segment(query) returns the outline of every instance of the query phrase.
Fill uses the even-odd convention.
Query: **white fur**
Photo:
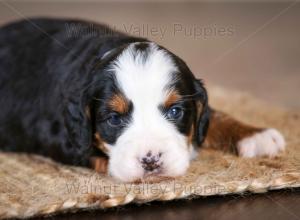
[[[166,86],[172,82],[171,75],[177,69],[168,54],[162,50],[158,50],[157,46],[153,43],[149,43],[151,50],[150,54],[144,63],[141,54],[135,54],[136,52],[133,48],[135,44],[133,43],[119,56],[111,68],[116,74],[116,78],[120,88],[126,97],[132,101],[134,110],[132,116],[132,121],[116,142],[115,146],[111,146],[109,165],[109,173],[114,177],[124,182],[132,181],[144,177],[145,173],[139,160],[143,157],[150,151],[154,154],[162,153],[161,161],[163,162],[163,166],[161,175],[168,176],[176,176],[184,174],[189,165],[189,161],[190,157],[187,142],[187,138],[178,132],[176,127],[163,116],[159,109],[159,105],[163,103],[167,97],[168,91]]]
[[[267,156],[273,157],[271,156],[274,156],[285,149],[285,141],[282,135],[275,129],[267,129],[259,133],[257,133],[250,137],[245,138],[240,141],[237,146],[238,147],[239,155],[245,157]]]

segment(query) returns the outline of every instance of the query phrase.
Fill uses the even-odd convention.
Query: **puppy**
[[[112,177],[125,182],[137,181],[151,176],[166,177],[174,177],[182,175],[186,172],[199,147],[204,143],[245,157],[266,156],[274,156],[285,147],[284,138],[277,130],[252,127],[241,123],[224,114],[209,107],[207,93],[201,80],[196,79],[184,61],[165,48],[146,39],[129,36],[115,31],[106,26],[77,20],[41,19],[34,19],[29,21],[21,21],[2,27],[0,31],[0,147],[1,151],[12,151],[34,153],[50,157],[57,161],[67,164],[92,167],[98,171],[104,169],[99,163],[102,158],[106,158],[108,172]]]

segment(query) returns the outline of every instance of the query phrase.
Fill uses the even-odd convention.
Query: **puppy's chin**
[[[129,183],[137,184],[146,183],[152,184],[153,183],[158,183],[164,181],[169,181],[174,180],[174,179],[183,175],[185,174],[183,173],[184,174],[173,176],[168,176],[152,174],[150,175],[144,175],[141,177],[131,177],[131,178],[127,176],[127,178],[121,177],[120,179],[120,176],[115,176],[110,174],[114,179],[120,182]]]
[[[109,175],[113,177],[116,180],[120,182],[131,183],[137,181],[137,180],[142,178],[144,174],[144,172],[142,168],[137,168],[135,167],[137,166],[132,164],[134,163],[126,164],[126,167],[124,164],[120,163],[120,167],[116,167],[116,166],[115,162],[110,159],[108,169]]]

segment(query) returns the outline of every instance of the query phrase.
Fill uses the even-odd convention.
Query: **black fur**
[[[109,130],[101,121],[106,117],[105,102],[114,94],[118,92],[113,74],[104,68],[115,59],[130,42],[147,42],[146,39],[133,37],[111,30],[107,26],[76,20],[44,19],[33,19],[29,21],[20,21],[0,28],[0,149],[4,151],[17,151],[35,153],[48,156],[64,163],[80,165],[88,165],[88,160],[91,155],[102,153],[92,147],[94,131],[100,132],[103,139],[108,143],[114,143],[122,131],[122,127],[117,130]],[[181,133],[187,133],[196,116],[195,102],[199,99],[205,108],[198,123],[197,143],[202,143],[207,129],[209,110],[207,104],[207,96],[204,88],[194,77],[183,61],[174,55],[172,55],[179,68],[181,80],[175,85],[183,95],[196,94],[195,99],[183,103],[188,111],[183,121],[177,125]],[[147,49],[143,43],[135,49],[143,51]],[[79,34],[78,36],[71,32],[70,27],[75,27]],[[89,33],[91,25],[97,32]],[[103,55],[108,51],[112,52],[102,59]]]
[[[197,130],[196,137],[196,144],[200,146],[203,142],[204,141],[207,134],[208,129],[209,125],[209,121],[211,112],[211,110],[208,104],[208,98],[207,93],[204,88],[202,82],[199,80],[195,80],[194,82],[194,86],[196,93],[196,100],[200,102],[202,106],[202,110],[198,116],[198,118],[196,124],[196,132]]]

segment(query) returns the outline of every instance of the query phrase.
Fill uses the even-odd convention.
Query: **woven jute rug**
[[[267,158],[245,159],[229,154],[210,149],[201,149],[199,156],[191,165],[186,176],[172,180],[167,180],[157,183],[124,184],[115,182],[110,178],[84,168],[64,166],[42,157],[22,154],[0,153],[0,218],[10,218],[15,217],[22,218],[88,209],[102,209],[132,203],[143,203],[155,200],[167,200],[191,198],[205,196],[231,194],[247,192],[259,193],[271,190],[285,188],[300,187],[300,111],[297,112],[270,106],[245,94],[224,90],[217,87],[210,87],[209,92],[211,105],[216,108],[228,113],[245,122],[265,127],[275,127],[283,133],[287,142],[287,150],[275,158]]]

